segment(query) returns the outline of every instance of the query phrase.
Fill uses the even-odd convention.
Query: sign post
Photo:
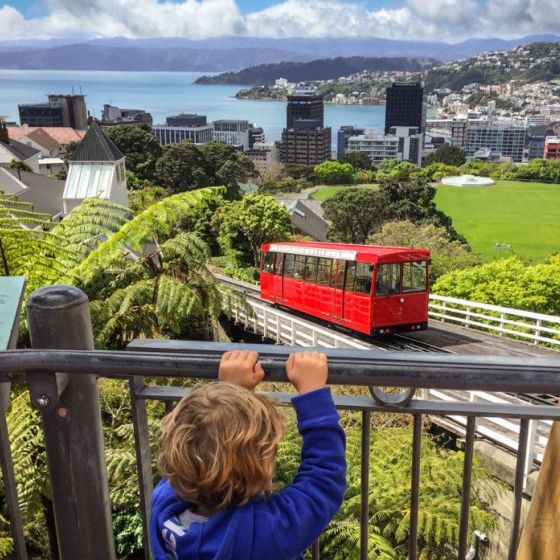
[[[28,560],[23,529],[23,523],[17,497],[17,491],[12,459],[9,444],[6,411],[9,402],[10,382],[0,382],[0,438],[5,444],[0,446],[0,459],[10,522],[10,530],[13,540],[15,556],[18,560]],[[16,348],[21,309],[25,287],[25,277],[0,277],[0,351]]]

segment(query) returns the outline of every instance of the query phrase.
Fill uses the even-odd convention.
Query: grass
[[[560,185],[509,181],[498,181],[495,185],[488,187],[472,187],[464,188],[440,185],[435,199],[438,208],[450,216],[457,231],[466,237],[473,250],[481,253],[489,259],[498,258],[515,254],[531,260],[541,260],[553,253],[560,251]],[[511,248],[498,249],[495,244],[510,245]]]
[[[323,201],[331,198],[339,191],[351,188],[366,188],[373,189],[377,188],[377,185],[340,185],[338,186],[326,186],[320,187],[316,190],[311,193],[310,196],[311,199]]]

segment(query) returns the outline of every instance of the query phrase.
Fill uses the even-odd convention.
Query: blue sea
[[[220,119],[244,119],[263,127],[268,141],[279,140],[286,120],[286,102],[236,100],[233,95],[245,86],[215,85],[197,85],[193,83],[203,73],[181,72],[146,72],[15,70],[0,70],[0,115],[7,117],[9,121],[19,121],[18,104],[45,101],[48,93],[85,93],[88,110],[99,119],[104,103],[126,108],[140,108],[152,113],[154,124],[165,123],[165,117],[182,112],[205,114],[209,121]],[[381,130],[384,125],[384,106],[360,105],[325,105],[325,125],[333,128],[333,147],[336,142],[336,130],[342,125],[350,125]]]

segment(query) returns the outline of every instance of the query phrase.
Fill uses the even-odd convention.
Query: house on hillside
[[[105,134],[97,124],[93,123],[88,130],[69,161],[69,168],[63,195],[64,214],[68,213],[85,199],[92,197],[99,197],[126,206],[128,205],[128,196],[126,182],[125,157],[117,147]]]
[[[40,151],[32,147],[17,141],[10,138],[5,121],[0,121],[0,166],[7,166],[13,161],[20,161],[26,163],[35,173],[39,173],[39,167]]]

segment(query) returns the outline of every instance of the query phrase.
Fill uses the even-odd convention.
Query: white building
[[[392,136],[398,139],[397,159],[403,161],[407,161],[421,167],[422,162],[423,144],[424,137],[418,127],[408,127],[398,126],[389,128],[389,134],[385,138]]]
[[[468,121],[465,149],[467,159],[471,159],[482,149],[486,149],[490,150],[492,154],[496,154],[504,158],[511,158],[511,160],[518,163],[523,161],[526,138],[526,127],[515,125],[511,123],[484,119],[474,119]]]
[[[68,213],[85,199],[92,197],[99,197],[124,206],[128,206],[128,197],[126,183],[125,159],[123,154],[112,141],[108,138],[97,124],[93,123],[80,143],[69,162],[69,169],[63,195],[63,202],[64,214]]]
[[[346,153],[361,152],[367,153],[373,164],[377,165],[383,161],[388,160],[398,159],[398,155],[399,141],[397,137],[391,136],[379,137],[375,135],[373,131],[366,131],[366,134],[349,137]]]
[[[279,162],[279,156],[278,149],[275,143],[255,142],[252,149],[247,150],[245,154],[250,160],[255,161],[262,161],[268,163]]]
[[[245,120],[224,120],[213,121],[214,132],[213,137],[215,141],[223,142],[233,146],[240,147],[244,151],[249,148],[249,122]]]
[[[160,144],[165,145],[178,143],[184,141],[190,141],[196,144],[205,144],[212,141],[214,130],[212,126],[210,125],[196,127],[178,126],[156,125],[152,130]]]

